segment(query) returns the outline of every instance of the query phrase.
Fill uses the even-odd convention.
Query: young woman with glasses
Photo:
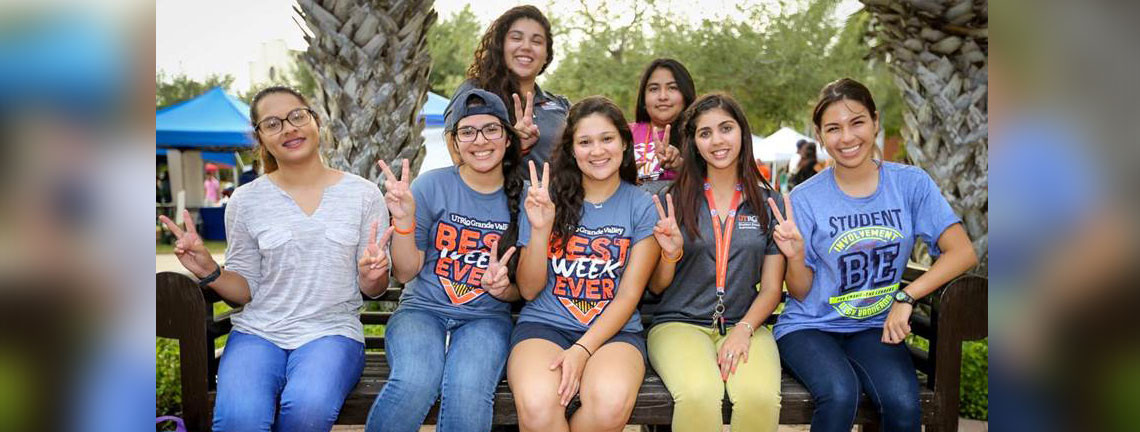
[[[184,229],[162,216],[162,222],[177,236],[174,252],[184,267],[227,301],[244,307],[232,317],[233,326],[219,364],[213,428],[217,431],[330,431],[345,398],[359,379],[364,363],[363,328],[358,316],[362,303],[361,293],[377,297],[387,288],[389,260],[384,247],[391,233],[383,198],[376,184],[358,176],[326,167],[319,155],[319,124],[302,94],[285,87],[269,87],[255,95],[250,112],[265,174],[235,191],[225,210],[227,244],[225,268],[214,261],[186,212]]]
[[[457,165],[425,172],[409,184],[407,164],[397,178],[384,161],[379,162],[385,174],[386,199],[396,233],[392,241],[393,275],[407,287],[385,331],[385,350],[392,372],[372,408],[365,429],[370,432],[387,431],[416,432],[436,400],[441,400],[437,427],[442,431],[478,431],[491,429],[494,393],[507,358],[511,328],[510,302],[519,299],[518,289],[510,282],[510,264],[515,254],[516,224],[522,184],[518,171],[520,140],[511,127],[504,103],[494,94],[476,88],[460,93],[444,125],[460,161]]]

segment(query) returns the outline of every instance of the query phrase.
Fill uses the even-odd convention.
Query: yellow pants
[[[718,432],[722,430],[722,403],[726,389],[733,406],[731,420],[731,431],[776,431],[779,425],[781,372],[777,345],[770,331],[762,326],[756,330],[751,340],[747,364],[741,360],[735,373],[729,376],[727,383],[722,380],[716,360],[718,350],[728,336],[721,336],[710,327],[670,321],[653,327],[648,336],[649,360],[674,398],[674,407],[672,428],[679,432]]]

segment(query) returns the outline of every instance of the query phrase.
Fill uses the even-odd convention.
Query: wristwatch
[[[208,275],[202,278],[198,282],[199,288],[205,288],[211,283],[215,281],[221,274],[222,270],[222,266],[218,265],[214,271]]]
[[[894,300],[897,302],[901,302],[909,304],[913,306],[916,300],[906,292],[900,289],[894,295]]]

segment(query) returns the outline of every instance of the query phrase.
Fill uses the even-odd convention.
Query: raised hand
[[[498,256],[498,240],[488,242],[490,260],[483,274],[481,281],[481,287],[487,292],[496,297],[501,297],[510,285],[510,281],[508,275],[508,268],[507,264],[516,250],[514,246],[510,247],[503,255],[501,259]]]
[[[389,257],[387,251],[388,246],[395,228],[391,226],[388,227],[378,242],[376,238],[379,224],[379,221],[373,221],[371,226],[368,245],[365,249],[364,254],[358,262],[358,271],[366,280],[375,281],[388,274],[390,263]]]
[[[549,190],[549,163],[544,162],[541,180],[538,175],[533,161],[528,161],[530,173],[530,184],[524,205],[529,222],[533,228],[546,229],[551,227],[555,216],[555,207],[550,197]]]
[[[773,198],[768,197],[768,203],[778,224],[773,232],[773,238],[776,242],[778,247],[783,254],[790,259],[802,259],[804,252],[804,240],[798,228],[795,223],[792,205],[788,193],[783,196],[785,210],[787,214],[786,218],[782,215]]]
[[[200,279],[209,275],[219,267],[205,246],[203,241],[196,231],[193,220],[188,210],[183,210],[184,230],[180,228],[170,219],[163,215],[158,216],[160,220],[175,236],[174,253],[184,268]]]
[[[540,136],[539,127],[533,122],[533,93],[527,91],[526,98],[526,106],[522,104],[518,94],[512,94],[516,121],[514,128],[519,135],[522,147],[520,150],[526,150],[531,148],[538,140]]]
[[[397,178],[384,160],[377,161],[384,175],[385,201],[393,220],[393,226],[398,226],[402,231],[414,228],[415,201],[410,188],[410,179],[408,161],[404,160],[402,164],[402,176]]]
[[[662,136],[658,137],[656,128],[653,129],[651,135],[653,137],[655,156],[662,168],[674,170],[680,168],[680,152],[677,148],[670,145],[671,125],[666,125]]]
[[[676,221],[673,201],[670,194],[666,194],[667,206],[667,212],[657,195],[653,195],[652,198],[656,206],[659,218],[657,223],[654,228],[654,236],[660,246],[663,256],[670,260],[678,259],[682,252],[683,244],[683,238]]]

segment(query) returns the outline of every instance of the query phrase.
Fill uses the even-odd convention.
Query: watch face
[[[905,292],[901,291],[897,291],[895,295],[895,300],[897,301],[904,302],[908,302],[908,296]]]

